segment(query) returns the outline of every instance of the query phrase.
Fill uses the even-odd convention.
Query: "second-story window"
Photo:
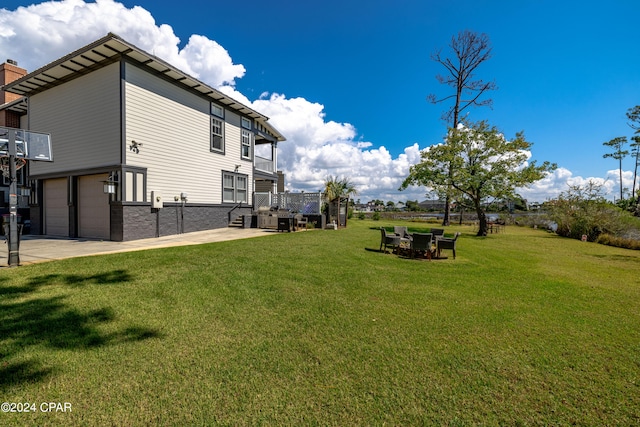
[[[224,109],[216,104],[212,103],[211,106],[211,150],[214,151],[224,153]]]
[[[212,116],[211,121],[211,150],[213,151],[224,152],[224,148],[223,121]]]
[[[241,155],[242,159],[252,159],[252,134],[251,130],[252,128],[252,124],[251,120],[243,117],[241,119],[242,133],[241,131],[242,140]]]
[[[251,159],[252,136],[252,134],[249,130],[242,129],[242,138],[241,157],[244,159]]]

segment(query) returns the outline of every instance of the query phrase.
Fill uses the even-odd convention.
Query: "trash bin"
[[[277,228],[278,231],[285,231],[290,232],[292,231],[293,219],[292,217],[278,217],[278,221]]]

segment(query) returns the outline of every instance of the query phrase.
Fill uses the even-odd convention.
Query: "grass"
[[[352,220],[347,229],[284,234],[230,242],[65,260],[0,271],[0,394],[6,402],[71,402],[71,413],[0,413],[0,425],[454,425],[638,425],[640,419],[640,252],[555,237],[540,230],[508,227],[506,233],[477,238],[469,227],[449,227],[446,232],[462,231],[456,260],[412,260],[378,252],[381,226],[413,224]]]

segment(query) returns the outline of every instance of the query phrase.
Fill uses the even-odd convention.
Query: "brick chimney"
[[[0,64],[0,86],[10,83],[26,75],[28,73],[25,69],[18,67],[17,62],[8,58],[5,63]],[[18,114],[14,112],[6,110],[0,110],[0,126],[20,127],[20,119]],[[0,90],[0,105],[19,99],[21,96],[16,94],[5,92],[4,90]]]
[[[9,59],[4,63],[0,65],[0,86],[7,84],[16,80],[26,75],[27,71],[24,69],[17,66],[17,62],[13,60]],[[20,95],[10,93],[0,90],[0,105],[20,98]]]

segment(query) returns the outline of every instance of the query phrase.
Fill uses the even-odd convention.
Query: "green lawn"
[[[508,227],[506,233],[477,238],[469,227],[448,227],[447,232],[462,231],[456,260],[412,260],[378,252],[381,232],[374,228],[395,223],[351,220],[346,230],[289,233],[229,242],[73,259],[0,270],[0,394],[3,402],[36,402],[37,413],[0,413],[0,425],[233,425],[586,425],[640,425],[640,252],[560,238],[540,230]],[[73,412],[41,413],[41,402],[70,402]]]

